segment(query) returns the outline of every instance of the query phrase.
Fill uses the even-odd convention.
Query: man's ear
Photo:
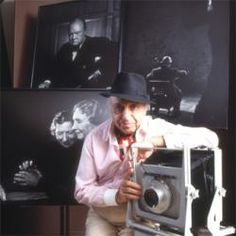
[[[151,108],[150,104],[146,104],[146,112],[149,112]]]
[[[50,132],[52,136],[55,136],[55,133],[56,127],[53,119],[53,123],[52,121],[50,128]]]

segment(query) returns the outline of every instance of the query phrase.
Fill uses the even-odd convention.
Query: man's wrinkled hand
[[[21,186],[27,186],[36,187],[39,183],[39,182],[42,177],[42,175],[40,171],[36,168],[29,171],[25,170],[21,170],[14,175],[13,182],[14,183]]]
[[[23,161],[19,166],[19,170],[23,170],[21,171],[25,170],[28,170],[34,167],[34,163],[33,160],[25,160],[27,161]]]
[[[128,172],[124,178],[116,195],[116,200],[117,204],[121,204],[125,203],[130,200],[138,200],[141,196],[142,192],[141,187],[140,185],[130,180],[130,178],[132,174],[132,169],[129,169]]]

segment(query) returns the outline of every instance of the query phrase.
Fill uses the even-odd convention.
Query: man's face
[[[90,125],[89,117],[88,117],[86,113],[84,113],[81,109],[77,108],[74,110],[73,117],[73,125],[72,129],[74,130],[77,136],[77,139],[83,139],[86,135],[86,130],[88,125]]]
[[[57,140],[63,147],[67,148],[74,144],[76,140],[76,135],[74,131],[72,129],[72,122],[67,121],[61,124],[56,124],[55,135],[55,136]]]
[[[74,45],[75,46],[79,45],[84,41],[85,37],[85,31],[83,23],[79,21],[75,21],[77,22],[74,22],[70,25],[69,30],[69,40],[70,44]]]
[[[113,122],[113,123],[123,134],[128,135],[133,134],[137,129],[140,125],[142,120],[146,114],[147,110],[147,105],[141,103],[131,102],[114,97],[111,97],[112,118]]]

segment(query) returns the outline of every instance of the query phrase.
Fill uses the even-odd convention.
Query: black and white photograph
[[[3,204],[20,204],[35,205],[39,204],[52,205],[72,205],[77,203],[74,199],[75,174],[79,161],[83,140],[90,131],[109,117],[109,112],[106,108],[107,100],[99,92],[91,91],[80,91],[79,93],[74,91],[48,91],[10,90],[2,91],[2,123],[3,121],[1,147],[2,152],[1,163],[1,189],[5,192],[6,200]]]
[[[120,24],[120,1],[116,0],[110,1],[106,0],[100,1],[87,1],[75,1],[43,6],[39,8],[37,31],[31,80],[31,87],[42,89],[67,88],[71,89],[82,88],[105,88],[110,86],[114,77],[117,72],[118,68]]]
[[[122,50],[122,70],[127,71],[135,71],[145,76],[148,84],[149,92],[154,103],[151,107],[151,114],[154,116],[160,116],[172,122],[190,125],[203,125],[214,128],[227,128],[228,123],[229,57],[229,39],[230,35],[229,6],[229,1],[204,1],[126,1],[124,27]]]

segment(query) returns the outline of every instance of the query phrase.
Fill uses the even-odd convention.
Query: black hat
[[[150,98],[147,92],[147,87],[145,78],[142,75],[135,73],[119,72],[121,73],[118,73],[116,78],[113,83],[110,91],[106,93],[102,93],[103,96],[108,97],[112,96],[134,102],[147,103],[151,103]]]

